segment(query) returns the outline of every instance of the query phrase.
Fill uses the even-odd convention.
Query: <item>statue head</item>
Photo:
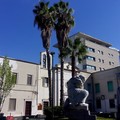
[[[78,88],[83,89],[84,84],[85,80],[85,79],[81,74],[80,76],[73,78],[70,79],[67,83],[68,90],[69,89],[74,88]]]

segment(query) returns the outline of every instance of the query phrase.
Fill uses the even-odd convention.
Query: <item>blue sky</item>
[[[5,55],[9,57],[28,61],[39,63],[39,55],[41,51],[45,51],[42,45],[40,34],[40,32],[33,24],[34,19],[34,15],[32,11],[35,5],[40,1],[38,0],[0,0],[0,52],[0,56],[5,56]],[[69,35],[70,35],[74,34],[78,32],[82,32],[89,35],[104,41],[112,44],[114,48],[120,49],[120,0],[63,0],[65,1],[69,1],[70,7],[74,9],[75,26],[72,29]],[[53,32],[51,40],[51,45],[50,50],[56,52],[55,59],[55,63],[57,63],[58,59],[57,61],[58,50],[52,47],[56,42],[56,40],[55,33]],[[56,2],[59,0],[51,0],[51,4]]]

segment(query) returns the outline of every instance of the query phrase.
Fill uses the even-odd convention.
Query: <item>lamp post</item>
[[[54,65],[54,56],[55,52],[52,52],[50,53],[52,57],[52,119],[54,119],[54,112],[53,108],[54,104],[54,93],[53,95],[54,91],[54,75],[53,77],[54,69],[53,71]]]
[[[117,78],[117,120],[120,120],[120,73],[118,73],[116,74]]]

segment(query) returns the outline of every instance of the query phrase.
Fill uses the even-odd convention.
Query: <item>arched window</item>
[[[47,55],[43,54],[43,68],[46,68],[46,56]]]

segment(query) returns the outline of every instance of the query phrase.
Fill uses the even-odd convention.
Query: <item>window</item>
[[[115,108],[115,100],[113,99],[109,99],[109,104],[110,108]]]
[[[46,68],[46,56],[47,55],[43,54],[43,68]]]
[[[27,77],[27,85],[32,85],[32,75],[28,74]]]
[[[101,66],[100,68],[99,66],[100,72],[102,70]]]
[[[101,51],[102,56],[103,55],[103,51]]]
[[[113,57],[113,54],[108,53],[109,56],[112,57]]]
[[[101,109],[101,99],[98,99],[97,97],[96,102],[96,108]]]
[[[98,50],[99,55],[101,53],[103,56],[103,51]]]
[[[99,57],[98,61],[101,62],[101,59]]]
[[[96,93],[100,93],[100,85],[101,84],[97,83],[95,85],[95,91]]]
[[[15,79],[15,82],[17,85],[18,73],[13,72],[13,75]]]
[[[104,63],[104,60],[102,60],[102,63]]]
[[[107,83],[108,89],[109,92],[113,91],[113,82],[112,81],[108,81]]]
[[[109,65],[111,65],[111,62],[109,60]]]
[[[102,70],[105,70],[105,68],[102,68]]]
[[[88,60],[95,61],[95,57],[90,56],[86,56],[87,61]]]
[[[95,66],[87,65],[83,65],[83,69],[94,70],[96,70],[96,67]]]
[[[90,94],[92,92],[92,88],[91,83],[87,83],[87,89]]]
[[[100,50],[98,50],[98,53],[100,53]]]
[[[114,62],[112,62],[112,65],[114,65]]]
[[[9,111],[15,111],[16,109],[16,99],[14,98],[10,98],[9,101]]]
[[[87,50],[90,52],[95,52],[95,49],[93,48],[87,47]]]
[[[44,77],[46,78],[43,78],[42,83],[43,87],[48,87],[48,78]]]
[[[102,71],[106,69],[104,68],[99,67],[100,71]]]

